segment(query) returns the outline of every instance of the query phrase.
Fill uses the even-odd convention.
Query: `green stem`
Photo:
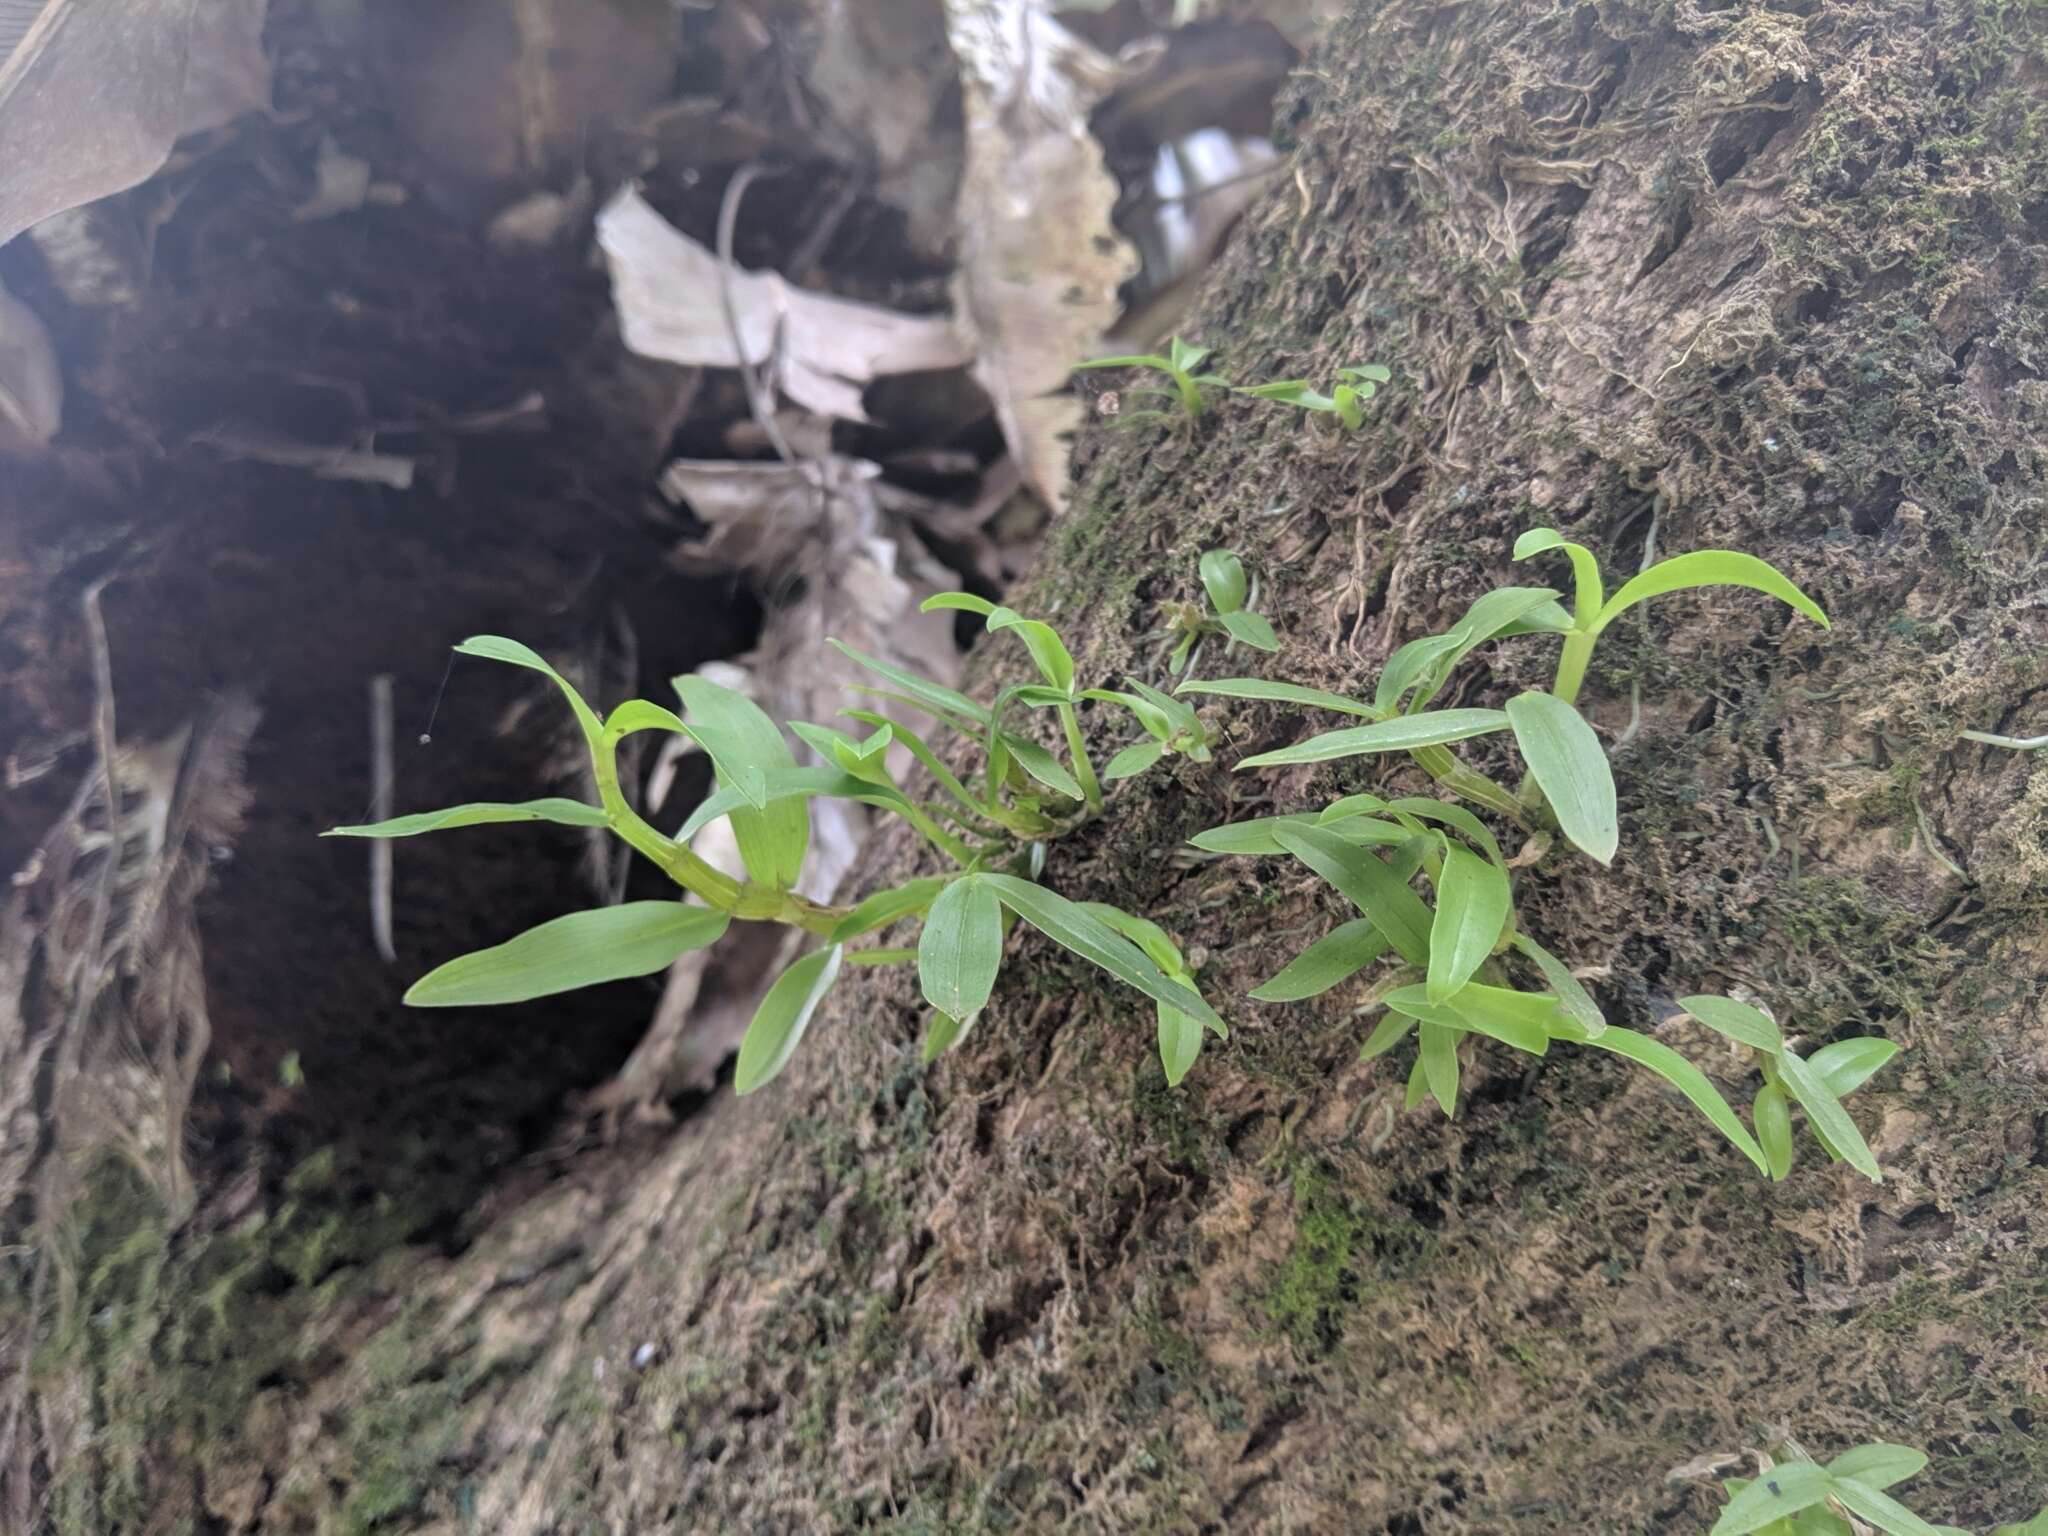
[[[1076,774],[1083,790],[1086,802],[1091,811],[1099,812],[1103,811],[1103,800],[1099,782],[1080,730],[1076,711],[1071,704],[1062,704],[1057,707],[1072,757]]]
[[[1575,704],[1597,640],[1597,635],[1587,629],[1575,628],[1565,634],[1552,690],[1553,695],[1569,704]]]
[[[1992,746],[2022,751],[2029,751],[2048,747],[2048,735],[2024,738],[1965,729],[1959,733],[1961,739]]]

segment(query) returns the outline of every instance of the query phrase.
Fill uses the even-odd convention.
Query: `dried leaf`
[[[673,228],[630,186],[611,198],[597,217],[598,239],[608,261],[625,345],[642,355],[688,365],[733,368],[740,363],[725,316],[721,272],[725,269],[740,336],[749,364],[772,366],[772,382],[801,405],[846,420],[867,421],[861,405],[861,387],[878,375],[958,367],[968,360],[968,351],[949,319],[914,316],[799,289],[773,273],[726,269],[712,251]]]
[[[13,41],[0,62],[0,142],[7,146],[8,174],[0,183],[0,246],[40,219],[138,184],[162,166],[179,134],[213,126],[268,102],[268,72],[260,63],[264,0],[201,5],[195,0],[125,0],[119,5],[89,5],[80,0],[0,0],[0,48]]]
[[[0,456],[39,452],[56,434],[62,423],[63,381],[55,351],[44,325],[30,308],[0,288]]]
[[[967,150],[958,211],[961,259],[955,287],[959,323],[976,344],[975,376],[991,396],[1005,437],[1028,485],[1056,512],[1064,506],[1069,452],[1063,437],[1079,423],[1081,407],[1069,397],[1054,397],[1076,361],[1096,350],[1117,313],[1117,288],[1136,269],[1133,255],[1110,221],[1118,190],[1087,127],[1087,113],[1116,80],[1117,65],[1053,21],[1043,0],[947,0],[948,29],[963,81]]]

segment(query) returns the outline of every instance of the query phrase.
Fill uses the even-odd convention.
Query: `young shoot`
[[[1174,645],[1166,663],[1169,671],[1178,674],[1189,669],[1195,648],[1207,638],[1220,637],[1233,647],[1237,642],[1266,653],[1277,653],[1280,644],[1269,620],[1246,605],[1257,598],[1256,586],[1248,578],[1241,560],[1231,550],[1213,549],[1201,555],[1197,570],[1209,605],[1186,601],[1167,605],[1167,635]]]
[[[992,706],[841,645],[840,649],[890,685],[870,690],[929,716],[966,737],[985,758],[972,789],[913,730],[865,709],[847,713],[871,731],[859,739],[829,727],[797,721],[788,727],[821,761],[800,766],[782,730],[749,698],[698,676],[675,679],[684,713],[632,699],[602,718],[544,658],[516,641],[480,635],[456,650],[540,672],[564,694],[589,750],[600,803],[553,797],[513,804],[478,803],[333,830],[329,835],[394,838],[477,825],[534,821],[607,829],[648,858],[683,891],[683,900],[635,900],[559,917],[493,947],[448,961],[417,981],[405,996],[414,1006],[477,1006],[526,1001],[608,981],[659,974],[685,952],[715,944],[735,918],[797,927],[820,941],[771,984],[742,1042],[736,1074],[738,1092],[761,1088],[785,1067],[836,979],[850,966],[915,962],[934,1016],[926,1038],[927,1060],[961,1037],[989,999],[1009,929],[1019,919],[1155,1002],[1163,1062],[1176,1078],[1193,1059],[1202,1031],[1227,1032],[1162,929],[1112,908],[1072,903],[1037,882],[1045,838],[1064,830],[1101,798],[1074,720],[1074,701],[1107,695],[1077,687],[1071,655],[1049,626],[955,593],[936,605],[966,608],[1025,641],[1043,683],[1005,691]],[[810,842],[809,800],[822,796],[859,801],[906,820],[955,870],[875,891],[849,908],[813,901],[795,890]],[[626,736],[648,729],[683,735],[711,759],[714,789],[672,835],[657,829],[631,804],[619,780],[616,749]],[[1060,713],[1078,773],[1004,721],[1012,700]],[[729,821],[744,876],[727,875],[693,852],[690,843],[712,820]],[[941,798],[924,801],[897,782],[889,761],[896,745],[926,769]],[[912,920],[922,924],[915,947],[852,948],[854,941]],[[1194,719],[1186,704],[1158,694],[1145,710]]]
[[[1187,344],[1176,336],[1170,340],[1168,355],[1146,354],[1117,356],[1090,360],[1076,365],[1076,371],[1113,368],[1142,368],[1165,375],[1171,388],[1141,386],[1123,393],[1168,399],[1179,412],[1181,421],[1190,425],[1200,419],[1212,392],[1229,389],[1229,382],[1216,374],[1198,371],[1213,349]],[[1169,411],[1145,410],[1136,412],[1121,412],[1117,418],[1120,425],[1165,418]]]
[[[1725,1479],[1722,1485],[1728,1500],[1708,1536],[1859,1536],[1872,1530],[1891,1536],[1971,1536],[1956,1526],[1930,1524],[1886,1491],[1918,1474],[1929,1462],[1924,1452],[1905,1446],[1877,1443],[1857,1446],[1823,1465],[1797,1453],[1771,1462],[1753,1479]],[[1993,1536],[2030,1536],[2031,1526],[2002,1526]]]
[[[1236,388],[1236,393],[1292,405],[1305,411],[1335,415],[1346,430],[1356,432],[1364,425],[1364,405],[1376,395],[1379,386],[1390,381],[1392,372],[1382,364],[1342,366],[1337,370],[1338,381],[1329,394],[1323,394],[1305,380],[1286,380]]]
[[[1304,764],[1404,751],[1455,799],[1348,795],[1318,813],[1240,821],[1197,835],[1194,845],[1217,854],[1290,856],[1336,888],[1360,914],[1315,943],[1251,995],[1286,1002],[1316,995],[1386,959],[1370,995],[1385,1015],[1362,1047],[1365,1057],[1381,1055],[1414,1034],[1418,1050],[1407,1082],[1409,1108],[1432,1098],[1447,1115],[1456,1110],[1463,1042],[1480,1035],[1538,1057],[1555,1041],[1605,1050],[1642,1064],[1674,1086],[1758,1169],[1781,1179],[1791,1166],[1789,1104],[1800,1103],[1824,1150],[1875,1181],[1879,1167],[1838,1101],[1896,1052],[1889,1042],[1845,1042],[1806,1061],[1788,1051],[1762,1014],[1724,999],[1698,999],[1703,1023],[1744,1029],[1743,1041],[1761,1053],[1765,1082],[1753,1135],[1696,1065],[1653,1036],[1610,1024],[1569,968],[1517,926],[1514,887],[1556,835],[1605,865],[1620,846],[1617,795],[1604,747],[1574,703],[1595,640],[1623,611],[1651,597],[1696,586],[1736,584],[1775,595],[1823,626],[1828,621],[1811,599],[1766,563],[1728,551],[1706,551],[1661,562],[1606,599],[1592,553],[1540,529],[1516,545],[1518,559],[1560,547],[1572,557],[1577,578],[1574,612],[1564,610],[1554,589],[1510,586],[1485,594],[1445,633],[1408,642],[1391,656],[1369,701],[1252,677],[1183,683],[1177,692],[1266,700],[1347,714],[1363,722],[1244,760],[1239,768]],[[1559,635],[1563,647],[1551,693],[1522,692],[1500,708],[1431,708],[1455,668],[1483,643],[1522,635]],[[1453,745],[1493,733],[1512,734],[1529,774],[1517,793],[1465,764]],[[1531,837],[1526,853],[1511,862],[1492,831],[1457,799],[1500,817]],[[1412,887],[1418,877],[1429,887],[1429,901]]]

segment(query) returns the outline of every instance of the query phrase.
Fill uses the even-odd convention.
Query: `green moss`
[[[1354,1254],[1366,1225],[1325,1165],[1307,1164],[1295,1171],[1291,1182],[1296,1228],[1294,1241],[1265,1305],[1269,1319],[1287,1338],[1300,1358],[1313,1359],[1327,1353],[1343,1332],[1343,1314],[1357,1297]]]

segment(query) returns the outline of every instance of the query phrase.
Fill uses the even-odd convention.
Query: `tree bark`
[[[1197,553],[1227,544],[1254,566],[1285,646],[1267,675],[1367,695],[1383,657],[1508,579],[1515,533],[1552,523],[1629,573],[1651,552],[1740,548],[1777,563],[1830,611],[1827,634],[1749,593],[1675,597],[1607,636],[1582,700],[1614,750],[1624,837],[1612,870],[1553,858],[1525,883],[1525,924],[1579,968],[1615,1021],[1654,1029],[1684,992],[1746,990],[1806,1042],[1881,1032],[1909,1051],[1852,1102],[1887,1172],[1881,1187],[1810,1155],[1773,1188],[1662,1086],[1621,1063],[1561,1048],[1531,1070],[1479,1051],[1458,1120],[1400,1110],[1405,1058],[1360,1063],[1356,986],[1289,1008],[1241,998],[1339,917],[1331,893],[1278,862],[1191,857],[1184,838],[1219,821],[1405,779],[1365,763],[1237,776],[1228,764],[1324,724],[1286,707],[1218,708],[1219,765],[1161,770],[1115,792],[1108,815],[1050,849],[1048,884],[1153,916],[1178,935],[1234,1028],[1177,1090],[1163,1084],[1148,1011],[1028,933],[1014,939],[996,1005],[951,1057],[921,1070],[915,981],[892,971],[845,984],[781,1082],[747,1101],[720,1100],[657,1147],[593,1157],[556,1184],[479,1213],[463,1254],[390,1253],[309,1286],[231,1291],[228,1333],[165,1322],[136,1378],[90,1354],[80,1390],[150,1458],[149,1490],[93,1529],[172,1529],[178,1509],[232,1531],[1159,1530],[1580,1533],[1703,1530],[1714,1500],[1671,1470],[1781,1425],[1818,1453],[1877,1438],[1929,1449],[1914,1507],[1967,1527],[2029,1517],[2048,1496],[2048,1056],[2041,1039],[2048,770],[1956,732],[2042,729],[2043,263],[2048,214],[2042,10],[1955,0],[1851,0],[1791,7],[1482,1],[1357,7],[1282,103],[1295,171],[1242,228],[1191,333],[1248,382],[1384,361],[1397,375],[1360,434],[1238,400],[1191,432],[1088,433],[1077,494],[1020,609],[1056,619],[1095,681],[1151,666],[1157,603],[1193,596]],[[1496,645],[1460,676],[1460,703],[1548,683],[1547,642]],[[1671,1036],[1739,1093],[1746,1067],[1681,1028]],[[867,878],[917,863],[898,839]]]

